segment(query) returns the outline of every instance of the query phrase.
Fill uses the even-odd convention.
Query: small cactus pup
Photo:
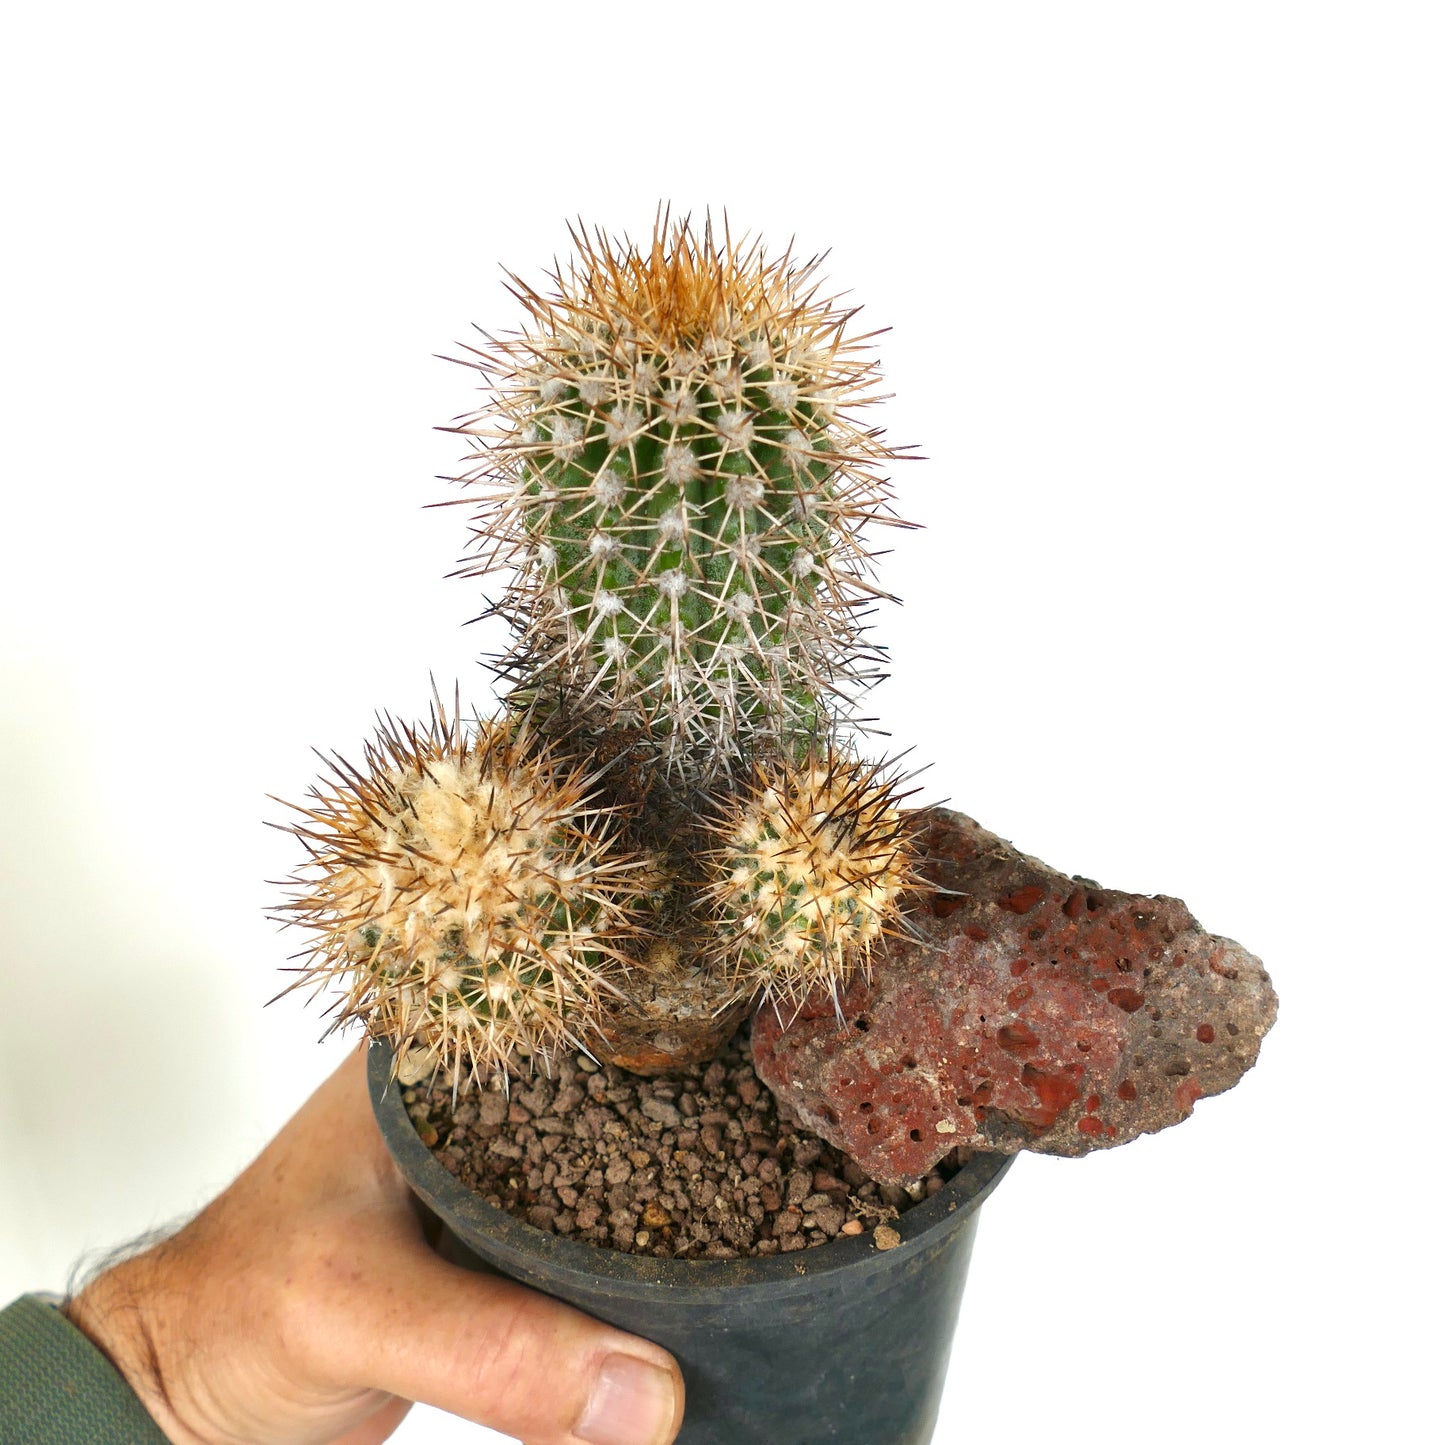
[[[702,784],[740,763],[757,746],[828,734],[860,686],[876,675],[877,654],[862,644],[862,613],[878,595],[865,526],[899,524],[881,467],[898,455],[863,418],[877,397],[877,363],[845,329],[854,312],[818,294],[817,260],[767,259],[760,246],[662,219],[648,248],[574,230],[578,256],[547,295],[512,277],[531,326],[467,352],[486,380],[488,401],[454,428],[474,440],[473,466],[455,480],[485,491],[462,576],[516,569],[496,610],[511,620],[517,642],[501,665],[523,701],[563,686],[651,738],[671,772]]]
[[[900,895],[915,882],[910,861],[910,823],[900,809],[899,781],[884,764],[862,761],[832,744],[810,752],[798,763],[760,764],[751,786],[731,800],[712,828],[716,839],[709,890],[717,965],[738,995],[795,1011],[814,992],[827,993],[840,1013],[839,995],[857,968],[867,972],[872,945],[884,935],[898,932]]]
[[[306,845],[310,861],[290,880],[296,891],[277,916],[312,930],[311,958],[293,987],[339,981],[345,992],[332,1027],[359,1018],[371,1036],[389,1040],[402,1078],[440,1074],[456,1088],[539,1063],[547,1069],[558,1053],[586,1045],[608,997],[619,995],[628,968],[622,946],[634,930],[644,867],[615,847],[611,817],[592,803],[593,784],[578,768],[561,766],[520,721],[503,719],[464,723],[437,703],[429,723],[416,729],[384,721],[359,770],[335,759],[330,780],[317,786],[292,831]]]

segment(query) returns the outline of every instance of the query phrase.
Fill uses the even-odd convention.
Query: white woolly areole
[[[723,411],[719,416],[716,425],[718,433],[732,448],[744,448],[753,441],[754,423],[751,415],[740,407]]]
[[[685,387],[672,387],[662,394],[658,402],[659,409],[666,420],[678,424],[695,419],[698,414],[698,405],[696,397]]]
[[[569,461],[581,450],[583,433],[582,425],[576,419],[569,417],[559,417],[552,424],[551,450],[558,460]]]
[[[665,448],[662,469],[664,477],[667,481],[675,485],[680,485],[692,480],[700,474],[701,469],[691,445],[671,443]]]
[[[679,347],[671,352],[668,357],[668,370],[674,377],[686,377],[701,366],[704,359],[698,350],[687,347]]]
[[[744,620],[751,615],[755,607],[755,600],[749,592],[736,592],[727,597],[723,605],[724,610],[733,620],[740,621]]]
[[[660,593],[664,596],[674,600],[679,598],[687,592],[690,584],[687,576],[679,569],[670,569],[659,576],[657,580],[657,586]]]
[[[815,569],[815,557],[809,552],[800,548],[794,554],[791,560],[789,569],[795,578],[802,579],[811,576]]]
[[[597,592],[593,605],[597,614],[603,617],[612,617],[624,611],[624,602],[617,594],[604,589]]]
[[[627,645],[621,637],[615,634],[610,634],[602,641],[602,652],[610,661],[619,662],[625,657],[627,650]]]
[[[591,376],[581,379],[578,383],[578,392],[582,400],[589,405],[596,407],[614,388],[605,377]]]
[[[755,337],[748,341],[743,348],[744,357],[750,370],[757,370],[769,366],[772,360],[771,350],[765,337]]]
[[[603,506],[610,507],[620,504],[625,493],[625,482],[616,472],[609,468],[600,473],[592,482],[589,489],[593,497]]]
[[[743,389],[743,379],[741,370],[735,365],[730,364],[714,368],[711,374],[711,385],[715,395],[720,398],[727,396],[740,397]]]
[[[543,404],[550,404],[561,398],[566,389],[567,382],[560,376],[553,375],[545,377],[540,383],[538,389],[539,398]]]
[[[778,410],[790,412],[797,403],[799,393],[796,384],[789,380],[776,380],[767,384],[764,389],[772,405]]]
[[[489,979],[485,989],[486,998],[494,1007],[511,1005],[518,990],[518,981],[514,972],[505,970]]]
[[[605,563],[616,557],[622,548],[615,536],[595,530],[588,541],[588,549],[593,560],[599,563]]]
[[[630,377],[633,386],[640,395],[652,395],[658,388],[661,369],[654,361],[647,360],[638,362],[631,368]]]
[[[725,498],[728,505],[736,510],[745,511],[757,507],[761,502],[765,493],[765,485],[761,478],[732,476],[728,480],[725,490]]]
[[[616,446],[623,443],[639,431],[644,419],[643,412],[638,408],[620,404],[610,409],[605,422],[605,434],[610,445]]]
[[[668,541],[680,541],[688,532],[688,518],[686,504],[680,504],[667,512],[658,520],[657,527],[659,536]]]

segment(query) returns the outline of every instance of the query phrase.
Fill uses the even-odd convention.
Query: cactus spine
[[[458,480],[489,490],[473,524],[475,545],[465,576],[508,565],[519,569],[499,607],[516,628],[517,645],[502,667],[520,680],[522,696],[562,684],[649,732],[672,770],[703,781],[763,743],[824,733],[872,664],[861,642],[860,605],[877,594],[860,529],[868,522],[892,522],[888,487],[876,468],[892,454],[854,413],[872,401],[877,368],[843,332],[852,313],[816,296],[815,261],[797,265],[681,223],[656,233],[649,251],[574,232],[580,258],[548,297],[513,279],[535,328],[474,353],[491,386],[490,403],[456,428],[477,439],[481,460]]]

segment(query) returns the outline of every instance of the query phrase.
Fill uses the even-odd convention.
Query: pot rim
[[[373,1038],[368,1048],[367,1073],[373,1111],[391,1154],[409,1184],[465,1244],[472,1235],[485,1237],[490,1252],[521,1268],[542,1269],[609,1280],[625,1287],[692,1289],[798,1280],[799,1275],[820,1277],[905,1257],[927,1246],[933,1236],[979,1208],[1014,1161],[1013,1154],[977,1153],[932,1197],[913,1206],[890,1224],[900,1235],[900,1244],[891,1250],[878,1251],[870,1233],[831,1240],[825,1245],[794,1252],[719,1260],[659,1259],[574,1240],[540,1229],[488,1203],[453,1177],[420,1139],[391,1076],[392,1049],[387,1041]]]

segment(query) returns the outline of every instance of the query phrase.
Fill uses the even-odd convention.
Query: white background
[[[0,39],[4,138],[0,833],[0,1296],[62,1284],[75,1256],[196,1208],[231,1178],[340,1056],[295,998],[264,1010],[293,941],[262,918],[297,856],[266,793],[299,799],[315,771],[311,745],[356,753],[376,708],[419,714],[435,677],[485,705],[477,584],[442,578],[465,542],[460,510],[430,511],[459,448],[431,428],[472,405],[472,374],[434,359],[478,325],[515,325],[500,266],[533,277],[567,246],[567,217],[646,235],[659,199],[816,252],[885,335],[889,435],[929,457],[899,470],[903,511],[927,527],[898,541],[883,578],[907,600],[881,623],[897,672],[876,703],[897,744],[932,762],[930,790],[1064,870],[1185,899],[1208,928],[1243,940],[1274,972],[1283,1012],[1256,1071],[1180,1129],[1078,1162],[1024,1158],[985,1210],[938,1439],[1423,1441],[1438,1287],[1439,705],[1442,267],[1442,16],[1431,3],[1236,3],[647,5],[52,5],[15,7]],[[500,1438],[419,1409],[395,1438],[409,1443]]]

